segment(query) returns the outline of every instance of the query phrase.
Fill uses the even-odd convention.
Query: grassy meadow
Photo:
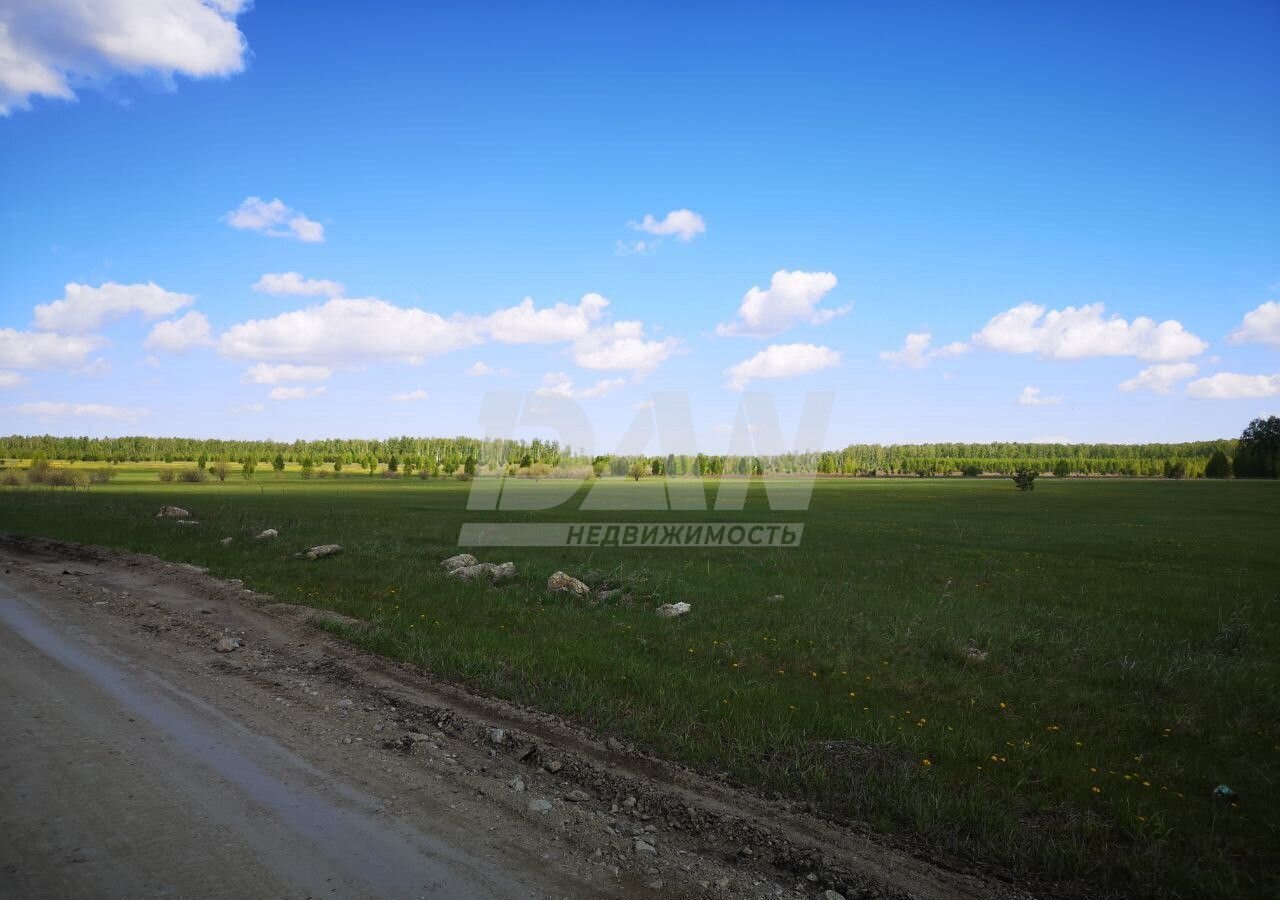
[[[673,758],[764,790],[810,801],[826,812],[969,858],[986,860],[1058,892],[1153,896],[1280,896],[1280,482],[1041,479],[1029,494],[1000,479],[820,479],[808,513],[769,512],[757,481],[744,513],[706,513],[705,520],[805,521],[803,544],[781,549],[552,549],[476,552],[482,560],[515,560],[520,577],[500,588],[448,580],[438,561],[454,552],[462,521],[621,521],[619,512],[467,513],[465,482],[352,476],[304,480],[294,472],[200,484],[160,483],[154,468],[121,466],[114,482],[74,491],[32,486],[0,487],[0,530],[124,547],[206,567],[284,600],[334,609],[372,623],[349,639],[484,692],[555,711]],[[633,600],[596,605],[545,591],[546,578],[555,569],[621,582]],[[310,562],[289,558],[297,550],[328,541],[344,545],[339,557]],[[187,507],[200,524],[186,527],[152,517],[167,502]],[[653,615],[655,605],[682,600],[693,605],[690,615],[669,621]],[[690,513],[635,512],[630,521],[676,521]],[[267,526],[282,532],[274,543],[248,539]],[[1211,796],[1220,783],[1237,792],[1234,801]],[[622,479],[606,481],[610,492],[636,490]]]

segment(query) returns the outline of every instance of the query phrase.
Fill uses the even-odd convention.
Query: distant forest
[[[653,457],[589,456],[553,441],[482,440],[470,437],[439,438],[401,437],[384,440],[334,439],[292,442],[211,440],[146,437],[95,438],[16,435],[0,438],[0,461],[41,459],[70,463],[140,463],[194,464],[201,468],[216,461],[238,463],[251,475],[255,469],[296,463],[307,472],[357,472],[445,476],[523,470],[554,476],[557,470],[593,470],[596,475],[628,475],[703,476],[765,474],[809,474],[856,476],[949,476],[1010,475],[1022,468],[1058,476],[1227,477],[1233,474],[1276,476],[1276,451],[1271,447],[1280,429],[1280,418],[1252,422],[1241,439],[1170,443],[1127,444],[1009,443],[852,444],[840,450],[790,453],[773,456],[670,455]]]

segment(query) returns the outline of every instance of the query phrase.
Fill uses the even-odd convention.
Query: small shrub
[[[177,476],[179,481],[187,483],[199,483],[207,480],[208,476],[206,471],[197,467],[192,467],[180,471]]]
[[[100,467],[89,472],[88,479],[90,484],[105,484],[110,482],[114,476],[114,471],[108,467]]]
[[[64,468],[50,468],[43,474],[42,483],[52,487],[69,487],[74,488],[87,486],[88,480],[87,475],[83,472]]]
[[[1016,470],[1012,477],[1016,487],[1020,491],[1029,491],[1034,489],[1034,482],[1039,473],[1033,469],[1024,467]]]
[[[23,482],[16,472],[8,471],[0,479],[0,483],[9,486],[15,486],[19,485]]]
[[[176,477],[176,471],[170,468],[165,468],[160,471],[158,477],[161,482],[173,482]]]

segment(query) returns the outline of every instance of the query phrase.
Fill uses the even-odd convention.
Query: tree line
[[[753,456],[671,454],[663,456],[590,455],[552,440],[398,437],[384,440],[332,439],[293,442],[220,440],[137,436],[110,438],[11,435],[0,439],[0,459],[43,459],[77,463],[191,463],[201,470],[216,467],[224,478],[227,464],[235,464],[250,477],[260,465],[279,471],[294,464],[307,473],[325,467],[333,471],[450,476],[506,471],[545,474],[589,471],[596,476],[693,476],[809,474],[859,476],[1009,476],[1024,470],[1060,476],[1199,477],[1277,477],[1280,473],[1280,417],[1251,421],[1239,439],[1143,444],[994,442],[988,443],[856,444],[837,450]]]

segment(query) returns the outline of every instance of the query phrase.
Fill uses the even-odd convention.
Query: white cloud
[[[1157,364],[1143,369],[1134,377],[1117,385],[1121,391],[1131,392],[1142,390],[1148,390],[1161,394],[1169,394],[1175,384],[1194,376],[1198,371],[1198,366],[1194,363]]]
[[[717,325],[716,333],[723,336],[741,336],[764,337],[775,335],[801,323],[822,324],[848,312],[851,307],[845,306],[833,309],[818,309],[817,304],[838,284],[834,273],[778,270],[773,274],[767,291],[755,285],[743,296],[736,321]]]
[[[633,229],[658,236],[675,236],[682,241],[687,242],[706,232],[706,225],[702,216],[691,210],[682,208],[668,212],[663,218],[658,219],[651,214],[646,214],[640,222],[631,221],[627,224]]]
[[[17,405],[15,409],[17,413],[44,419],[74,417],[105,418],[132,422],[146,415],[148,410],[92,403],[80,404],[61,402],[42,401]]]
[[[244,200],[238,208],[227,213],[223,218],[232,228],[255,231],[273,237],[294,237],[306,243],[324,242],[324,225],[308,218],[302,213],[291,208],[277,198],[267,202],[256,196],[250,196]]]
[[[101,337],[92,335],[60,335],[49,333],[17,331],[11,328],[0,328],[0,367],[15,369],[28,369],[73,368],[84,364],[89,354],[105,342]]]
[[[576,389],[572,380],[566,373],[558,372],[544,375],[542,385],[535,393],[541,396],[557,396],[572,399],[590,399],[602,396],[626,385],[625,379],[607,379],[601,380],[591,387],[583,389]]]
[[[256,292],[279,296],[325,296],[334,297],[342,295],[346,289],[343,284],[335,281],[318,279],[307,279],[297,272],[290,271],[281,273],[267,273],[262,275],[252,288]]]
[[[0,389],[9,389],[17,387],[28,382],[29,378],[21,373],[10,371],[4,371],[0,370]]]
[[[488,365],[482,361],[478,361],[465,371],[465,374],[470,377],[480,377],[492,374],[494,370]]]
[[[273,364],[259,363],[246,370],[245,381],[261,384],[275,384],[300,381],[305,382],[327,380],[331,375],[331,371],[328,367],[312,365]]]
[[[1060,396],[1043,396],[1040,388],[1026,385],[1017,397],[1016,401],[1019,405],[1030,406],[1045,406],[1056,405],[1060,403],[1062,399]]]
[[[266,408],[265,404],[259,402],[251,403],[228,407],[228,411],[235,413],[246,413],[255,414],[264,412]]]
[[[147,318],[157,318],[171,314],[193,303],[195,299],[192,295],[167,291],[153,282],[142,284],[122,284],[107,282],[97,287],[75,283],[65,284],[64,298],[34,307],[35,326],[43,330],[80,334],[94,330],[106,322],[137,311]]]
[[[76,97],[72,85],[101,83],[118,74],[139,75],[155,73],[168,80],[179,74],[195,78],[227,76],[243,71],[247,44],[234,19],[249,4],[232,0],[31,0],[6,3],[0,15],[0,116],[29,107],[32,96],[70,100]]]
[[[594,329],[573,345],[574,361],[581,367],[596,370],[630,370],[638,377],[649,373],[682,349],[680,339],[645,340],[643,323],[638,321],[622,321],[600,328]]]
[[[300,386],[296,387],[275,387],[267,394],[271,400],[296,400],[319,396],[325,393],[327,389],[323,386],[308,388]]]
[[[429,400],[429,393],[424,388],[410,391],[393,394],[390,398],[393,402],[419,402]]]
[[[729,377],[728,386],[734,390],[743,390],[751,380],[785,378],[792,377],[840,365],[840,353],[824,346],[800,343],[769,346],[752,357],[729,368],[726,373]]]
[[[1232,343],[1264,343],[1280,346],[1280,302],[1267,301],[1245,315],[1240,326],[1228,337]]]
[[[219,338],[219,350],[225,356],[239,359],[326,363],[339,361],[392,360],[419,363],[425,358],[476,344],[481,340],[473,323],[457,318],[447,320],[435,313],[415,308],[403,308],[378,299],[333,299],[323,304],[281,314],[272,318],[248,321],[231,326]]]
[[[1173,319],[1158,323],[1149,318],[1139,317],[1130,322],[1118,316],[1104,318],[1104,306],[1100,303],[1047,311],[1045,307],[1030,303],[1023,303],[992,318],[972,339],[976,346],[997,351],[1016,354],[1035,353],[1050,359],[1077,359],[1089,357],[1126,356],[1156,362],[1178,361],[1199,354],[1207,348],[1207,343],[1184,329],[1180,322]]]
[[[508,344],[545,343],[575,340],[586,336],[593,324],[601,318],[610,301],[598,294],[588,292],[575,307],[562,302],[547,308],[537,309],[532,298],[526,297],[516,306],[499,310],[479,320],[479,328],[494,340]]]
[[[617,240],[615,246],[615,255],[621,256],[638,255],[650,255],[655,252],[661,241],[653,241],[639,240],[629,241]]]
[[[954,342],[938,348],[932,347],[932,334],[927,332],[920,333],[908,333],[905,339],[903,349],[895,351],[881,351],[879,358],[896,366],[919,369],[927,366],[933,359],[956,356],[968,352],[969,346],[961,342]]]
[[[1199,399],[1227,400],[1236,399],[1253,399],[1280,396],[1280,375],[1254,375],[1224,372],[1196,380],[1187,385],[1186,392],[1187,396]]]
[[[174,352],[181,352],[195,346],[212,344],[210,323],[204,315],[197,311],[192,311],[177,319],[157,323],[151,330],[144,343],[144,348]]]

